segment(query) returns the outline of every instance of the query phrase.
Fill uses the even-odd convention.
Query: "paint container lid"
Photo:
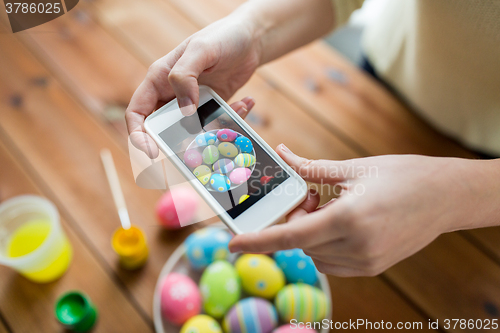
[[[55,307],[55,314],[58,321],[66,328],[75,332],[86,332],[92,329],[97,319],[97,310],[87,295],[78,291],[70,291],[61,296],[58,300]]]
[[[113,235],[112,240],[112,246],[115,252],[121,257],[137,257],[143,255],[147,250],[146,239],[144,234],[140,228],[132,226],[128,229],[118,228]]]

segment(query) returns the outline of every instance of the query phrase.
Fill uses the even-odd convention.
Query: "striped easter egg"
[[[220,159],[213,164],[213,171],[219,173],[226,174],[231,172],[234,168],[234,164],[232,160],[228,159]]]
[[[242,167],[248,167],[254,165],[256,161],[255,156],[252,155],[247,153],[241,153],[235,157],[234,162],[237,166]]]
[[[275,300],[276,310],[277,308],[280,318],[285,322],[290,322],[290,320],[295,319],[299,322],[318,322],[326,318],[330,306],[326,295],[319,289],[310,285],[301,283],[289,284],[279,291]]]
[[[260,298],[251,297],[242,300],[235,304],[225,317],[223,325],[226,333],[270,333],[278,326],[278,320],[276,311],[273,305],[269,302]]]

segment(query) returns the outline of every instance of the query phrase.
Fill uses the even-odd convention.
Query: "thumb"
[[[207,68],[206,59],[198,52],[188,47],[185,52],[175,64],[169,74],[168,79],[177,99],[181,111],[184,116],[188,116],[192,115],[196,112],[199,99],[198,76]]]
[[[327,184],[334,185],[353,178],[353,176],[349,169],[353,167],[352,165],[348,165],[345,161],[323,160],[310,160],[296,155],[287,148],[284,144],[280,144],[276,150],[279,156],[300,175],[304,180],[315,183]]]

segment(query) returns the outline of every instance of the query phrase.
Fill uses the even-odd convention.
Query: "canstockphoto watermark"
[[[71,10],[78,4],[79,0],[4,0],[5,10],[9,20],[13,33],[21,31],[43,24],[63,15]]]
[[[389,321],[370,321],[366,319],[360,319],[345,321],[336,321],[325,319],[320,322],[300,322],[293,318],[290,322],[290,329],[314,329],[318,330],[322,329],[339,330],[389,330],[422,330],[424,326],[423,322],[401,322],[393,323]]]

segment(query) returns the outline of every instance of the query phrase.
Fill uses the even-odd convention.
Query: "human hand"
[[[236,236],[230,243],[230,251],[237,252],[265,253],[294,248],[302,248],[307,255],[311,256],[320,272],[340,276],[374,276],[423,248],[442,233],[458,229],[473,227],[479,221],[488,220],[487,213],[492,211],[490,198],[495,191],[486,191],[485,179],[478,170],[478,161],[460,159],[428,157],[413,155],[392,155],[364,158],[345,161],[308,160],[295,155],[281,144],[277,150],[280,156],[306,180],[315,183],[324,183],[341,188],[340,196],[318,209],[319,197],[316,191],[311,191],[307,199],[288,216],[288,223],[273,226],[259,232]]]
[[[231,15],[210,25],[191,36],[168,54],[151,65],[145,78],[135,92],[126,111],[126,119],[131,141],[134,145],[154,158],[158,155],[158,148],[152,139],[145,133],[143,124],[146,117],[154,111],[157,107],[177,97],[181,112],[186,116],[193,114],[197,108],[199,100],[198,84],[202,84],[210,86],[225,100],[229,99],[251,76],[259,64],[260,58],[260,49],[259,44],[254,37],[251,25],[235,16]],[[247,104],[245,108],[248,110],[252,107]]]

